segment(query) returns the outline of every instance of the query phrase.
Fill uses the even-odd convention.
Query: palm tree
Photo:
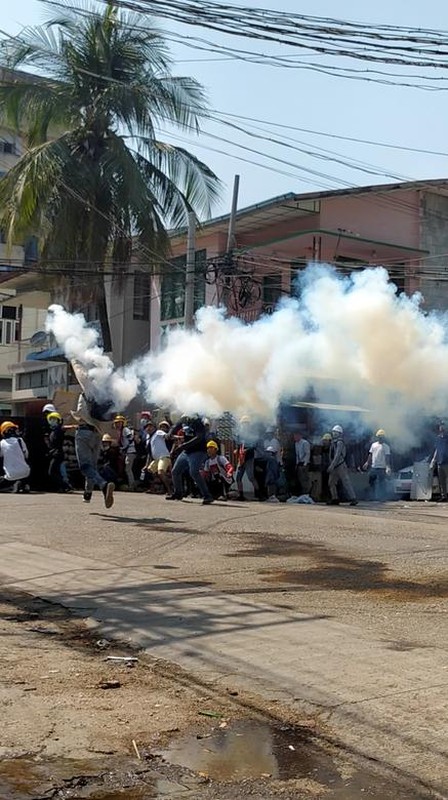
[[[200,218],[208,216],[220,190],[216,174],[187,150],[158,140],[155,127],[164,123],[182,130],[200,132],[200,120],[208,115],[203,89],[193,78],[172,76],[172,65],[163,36],[144,15],[123,12],[111,1],[100,10],[86,7],[68,11],[38,27],[24,29],[19,38],[9,39],[3,52],[3,77],[0,87],[0,122],[21,133],[25,151],[15,166],[0,181],[0,224],[11,241],[18,241],[33,232],[40,241],[40,263],[56,270],[58,275],[73,276],[77,269],[88,273],[98,311],[105,350],[112,350],[103,274],[106,263],[119,270],[129,263],[132,242],[137,241],[146,262],[156,263],[170,252],[167,229],[184,225],[191,210]]]

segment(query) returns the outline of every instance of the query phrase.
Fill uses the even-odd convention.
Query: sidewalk
[[[327,616],[278,609],[261,602],[253,602],[237,592],[228,594],[213,590],[202,582],[174,580],[148,568],[120,567],[102,560],[74,556],[59,550],[14,541],[0,544],[0,569],[4,584],[79,609],[101,623],[103,635],[121,637],[142,645],[154,656],[174,661],[188,670],[242,689],[250,689],[266,696],[295,703],[298,709],[318,710],[334,736],[355,751],[381,762],[443,794],[448,784],[447,742],[448,738],[447,665],[446,652],[430,649],[394,650],[354,625],[346,625]]]

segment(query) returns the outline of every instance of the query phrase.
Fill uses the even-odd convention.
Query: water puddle
[[[205,775],[217,781],[235,781],[270,777],[274,779],[285,780],[296,778],[309,778],[323,784],[331,783],[339,778],[339,774],[330,756],[317,745],[312,742],[308,733],[295,728],[276,728],[262,722],[246,721],[239,721],[222,728],[217,728],[203,738],[191,737],[182,738],[173,742],[168,749],[160,753],[166,761]]]
[[[38,762],[24,758],[0,761],[0,800],[150,800],[177,797],[179,787],[176,783],[165,780],[144,765],[128,759],[114,758],[112,769],[111,762],[102,759],[81,761],[77,760],[62,759]]]

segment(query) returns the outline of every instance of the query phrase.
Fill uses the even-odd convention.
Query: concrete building
[[[333,264],[343,275],[366,265],[385,266],[400,291],[411,293],[417,290],[422,292],[426,309],[448,307],[448,179],[442,179],[300,194],[291,193],[262,202],[238,211],[236,218],[234,246],[230,254],[226,252],[229,222],[229,215],[218,217],[202,225],[196,236],[197,277],[196,282],[197,305],[203,303],[225,305],[229,313],[250,321],[272,310],[280,296],[293,294],[296,276],[311,261]],[[184,309],[184,276],[181,267],[185,265],[187,240],[185,230],[172,234],[173,265],[162,278],[153,280],[151,311],[151,347],[157,347],[170,325],[182,324]]]

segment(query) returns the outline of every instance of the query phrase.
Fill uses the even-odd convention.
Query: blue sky
[[[392,87],[332,77],[307,71],[282,69],[233,61],[195,61],[213,56],[173,43],[172,54],[176,62],[175,73],[193,75],[206,87],[211,106],[220,111],[321,132],[446,153],[446,156],[416,153],[348,142],[293,130],[265,129],[263,134],[281,138],[286,134],[288,144],[309,149],[320,147],[332,150],[336,158],[362,161],[379,174],[374,175],[278,146],[211,122],[206,125],[207,132],[225,139],[221,141],[205,136],[188,142],[188,147],[212,167],[226,185],[222,201],[215,213],[225,213],[229,207],[234,173],[241,175],[240,206],[262,201],[278,194],[385,182],[396,179],[424,179],[448,176],[448,91],[429,92],[403,87]],[[417,26],[448,30],[448,7],[445,0],[376,0],[375,4],[358,3],[351,0],[314,0],[312,5],[298,0],[240,0],[243,5],[377,23]],[[1,29],[16,34],[22,26],[41,23],[47,13],[39,0],[18,0],[2,8]],[[220,41],[229,46],[252,48],[251,42],[221,36]],[[237,143],[258,150],[258,154],[238,150]],[[264,164],[264,167],[240,161],[237,156]],[[233,120],[245,128],[256,123]],[[270,159],[284,159],[296,166],[289,166]],[[187,141],[173,138],[173,142],[186,145]],[[323,176],[313,175],[309,170],[319,171]],[[192,35],[193,31],[187,27],[184,33]]]

